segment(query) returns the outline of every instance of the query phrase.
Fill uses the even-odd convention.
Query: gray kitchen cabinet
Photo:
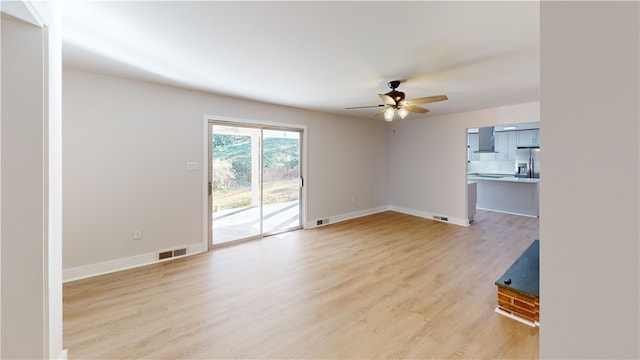
[[[509,146],[507,159],[510,160],[515,160],[516,158],[517,142],[517,133],[514,131],[509,131],[508,133],[507,131],[509,142]]]
[[[504,131],[500,132],[496,132],[495,143],[495,148],[497,152],[495,156],[494,160],[515,160],[516,155],[517,143],[517,135],[515,131]]]
[[[479,135],[476,133],[471,133],[469,134],[468,135],[468,161],[478,161],[480,160],[480,156],[481,154],[474,152],[479,150]]]
[[[539,146],[539,130],[524,130],[522,131],[517,131],[517,146]]]
[[[495,132],[495,148],[496,154],[494,154],[494,160],[508,160],[509,153],[510,147],[509,138],[509,134],[506,132]]]
[[[468,182],[467,199],[468,202],[467,207],[467,217],[470,224],[473,220],[476,214],[477,191],[477,182]]]
[[[475,153],[479,148],[479,135],[476,133],[468,133],[468,161],[511,161],[516,159],[516,151],[519,146],[537,146],[538,136],[539,130],[525,130],[523,131],[501,131],[495,132],[495,149],[496,153]]]

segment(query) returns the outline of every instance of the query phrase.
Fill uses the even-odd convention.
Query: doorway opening
[[[232,124],[225,122],[209,121],[209,248],[249,240],[302,228],[302,145],[302,130],[296,129],[262,126],[251,124]]]
[[[467,212],[469,223],[473,222],[476,210],[484,210],[531,217],[539,217],[540,148],[540,122],[532,122],[504,125],[498,125],[467,129]]]

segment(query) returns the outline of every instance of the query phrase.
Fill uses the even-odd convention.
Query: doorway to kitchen
[[[301,168],[302,130],[294,129],[222,122],[209,121],[209,217],[210,221],[209,248],[263,237],[302,228],[301,218],[302,186]]]
[[[467,129],[467,213],[470,223],[473,222],[476,209],[533,217],[539,217],[540,148],[540,126],[538,122],[498,125]]]

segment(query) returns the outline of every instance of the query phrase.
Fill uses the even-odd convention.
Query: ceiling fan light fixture
[[[376,116],[383,113],[385,121],[392,122],[396,111],[401,119],[405,119],[410,112],[423,114],[428,112],[428,109],[416,105],[448,100],[447,95],[440,95],[417,98],[415,98],[408,100],[405,99],[405,93],[397,90],[396,89],[402,81],[398,80],[393,80],[388,83],[389,88],[392,90],[383,94],[378,94],[383,103],[378,105],[366,106],[348,107],[344,109],[375,108],[384,107],[375,114]]]
[[[405,119],[409,112],[408,110],[404,108],[400,108],[398,111],[398,115],[399,115],[401,119]]]
[[[394,109],[391,107],[389,107],[384,113],[384,117],[385,121],[390,122],[393,120],[394,114]]]

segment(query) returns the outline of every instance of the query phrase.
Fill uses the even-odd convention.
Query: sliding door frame
[[[249,127],[258,128],[262,130],[272,130],[295,131],[301,133],[300,142],[300,167],[299,171],[302,184],[300,194],[300,228],[306,228],[307,208],[307,187],[304,180],[307,178],[307,126],[303,125],[243,119],[212,115],[204,115],[203,120],[203,157],[202,178],[203,200],[202,206],[203,218],[203,251],[208,251],[214,248],[212,236],[212,224],[210,211],[212,199],[212,190],[210,186],[210,181],[212,181],[212,170],[209,158],[211,152],[212,136],[210,129],[210,124],[226,126]],[[261,236],[271,234],[262,234],[262,225],[261,228]]]

